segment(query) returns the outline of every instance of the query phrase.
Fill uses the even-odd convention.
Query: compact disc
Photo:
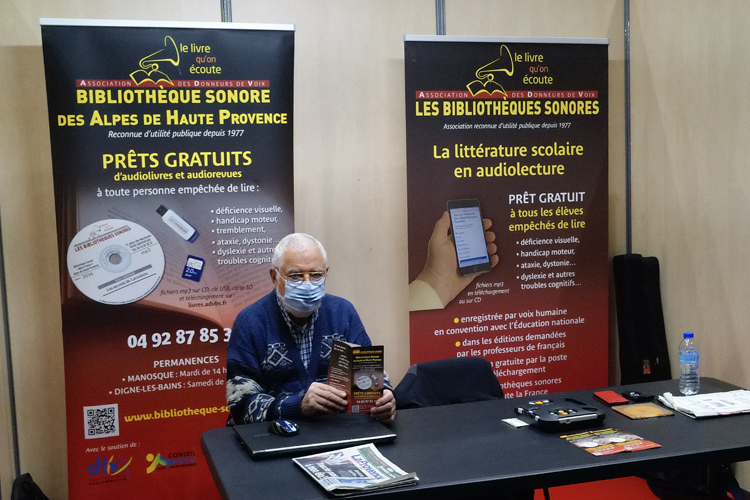
[[[363,375],[359,376],[356,380],[356,384],[359,389],[364,390],[369,390],[372,385],[372,380],[369,376]]]
[[[77,288],[85,295],[93,300],[105,304],[118,305],[132,303],[149,295],[158,285],[164,273],[165,267],[164,253],[159,243],[152,233],[143,227],[130,221],[119,219],[105,219],[89,225],[76,234],[69,246],[67,256],[67,264],[70,277]]]

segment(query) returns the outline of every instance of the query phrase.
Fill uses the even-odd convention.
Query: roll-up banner
[[[558,39],[405,36],[405,50],[410,320],[411,363],[443,358],[473,356],[489,359],[507,397],[522,397],[608,385],[608,39]]]
[[[268,274],[273,248],[280,238],[293,231],[293,88],[294,26],[266,25],[94,21],[41,19],[49,114],[61,280],[70,498],[219,498],[200,446],[202,431],[225,425],[228,414],[225,395],[226,347],[237,312],[272,289]]]

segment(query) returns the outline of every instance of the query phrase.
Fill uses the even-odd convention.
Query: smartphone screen
[[[486,272],[492,269],[486,246],[482,216],[478,200],[474,199],[452,200],[448,202],[447,206],[450,217],[451,226],[458,264],[458,273],[464,276]]]

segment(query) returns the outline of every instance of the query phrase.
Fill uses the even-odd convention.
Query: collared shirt
[[[276,297],[277,303],[281,311],[282,316],[300,352],[300,356],[306,370],[311,357],[312,349],[312,345],[314,330],[314,325],[318,315],[318,309],[313,313],[308,321],[303,325],[299,325],[293,321],[286,310],[277,292]]]

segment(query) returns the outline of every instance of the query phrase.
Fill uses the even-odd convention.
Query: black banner
[[[411,363],[451,357],[474,356],[489,359],[508,397],[521,397],[607,385],[608,345],[608,65],[606,40],[550,40],[449,37],[407,37],[405,48]]]
[[[48,97],[60,264],[66,388],[70,498],[219,498],[200,448],[201,432],[224,425],[228,414],[225,395],[226,347],[237,312],[272,289],[268,274],[273,249],[280,238],[293,231],[293,93],[294,29],[246,25],[171,25],[93,22],[67,26],[65,21],[43,20],[42,33]]]

